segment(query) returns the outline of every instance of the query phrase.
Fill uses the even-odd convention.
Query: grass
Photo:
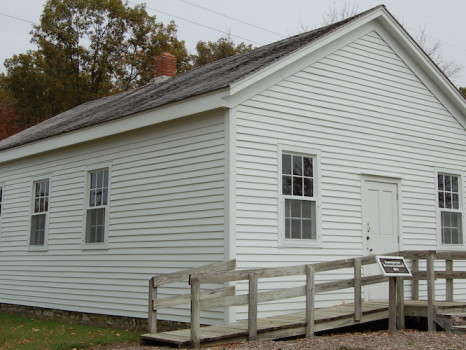
[[[121,330],[102,328],[51,321],[38,320],[22,317],[4,314],[0,314],[0,350],[12,349],[31,350],[55,350],[86,349],[94,346],[129,341],[138,341],[139,337],[138,333]]]

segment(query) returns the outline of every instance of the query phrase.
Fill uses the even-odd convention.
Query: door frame
[[[370,255],[367,249],[367,244],[365,228],[366,216],[364,208],[368,204],[365,204],[365,199],[364,194],[367,187],[367,182],[377,182],[393,184],[397,185],[397,202],[398,214],[398,235],[397,250],[402,250],[403,245],[402,222],[402,213],[401,206],[402,200],[401,193],[402,195],[401,187],[402,183],[401,178],[392,177],[361,174],[361,212],[362,222],[361,220],[362,228],[361,232],[362,246],[362,256]]]

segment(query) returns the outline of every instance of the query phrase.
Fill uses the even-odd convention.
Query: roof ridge
[[[247,52],[222,59],[191,70],[178,75],[173,78],[158,84],[150,82],[146,85],[91,101],[86,102],[5,139],[0,141],[0,151],[6,149],[102,123],[185,99],[190,97],[197,96],[224,88],[239,80],[264,68],[320,38],[369,13],[385,6],[380,5],[346,19],[302,33],[259,47]]]

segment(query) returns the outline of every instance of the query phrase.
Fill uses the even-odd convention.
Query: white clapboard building
[[[85,103],[0,142],[0,303],[142,318],[147,318],[148,281],[151,276],[236,258],[238,269],[312,263],[400,250],[465,250],[466,103],[461,94],[384,7],[379,6],[351,18],[203,66],[168,79],[159,79],[141,88]],[[247,317],[244,308],[206,311],[203,322],[216,323]],[[299,308],[298,301],[260,305],[263,316]],[[174,307],[159,312],[159,319],[189,321],[187,309]],[[320,297],[323,303],[339,303],[353,296],[338,292]],[[158,292],[163,296],[185,293],[186,289],[176,285]],[[455,293],[466,293],[466,286],[455,285]],[[271,281],[269,287],[284,281]]]

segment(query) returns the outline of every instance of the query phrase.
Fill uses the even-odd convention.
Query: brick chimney
[[[154,76],[157,77],[164,76],[173,77],[176,75],[177,71],[176,65],[177,61],[175,56],[168,52],[164,52],[154,58]]]

